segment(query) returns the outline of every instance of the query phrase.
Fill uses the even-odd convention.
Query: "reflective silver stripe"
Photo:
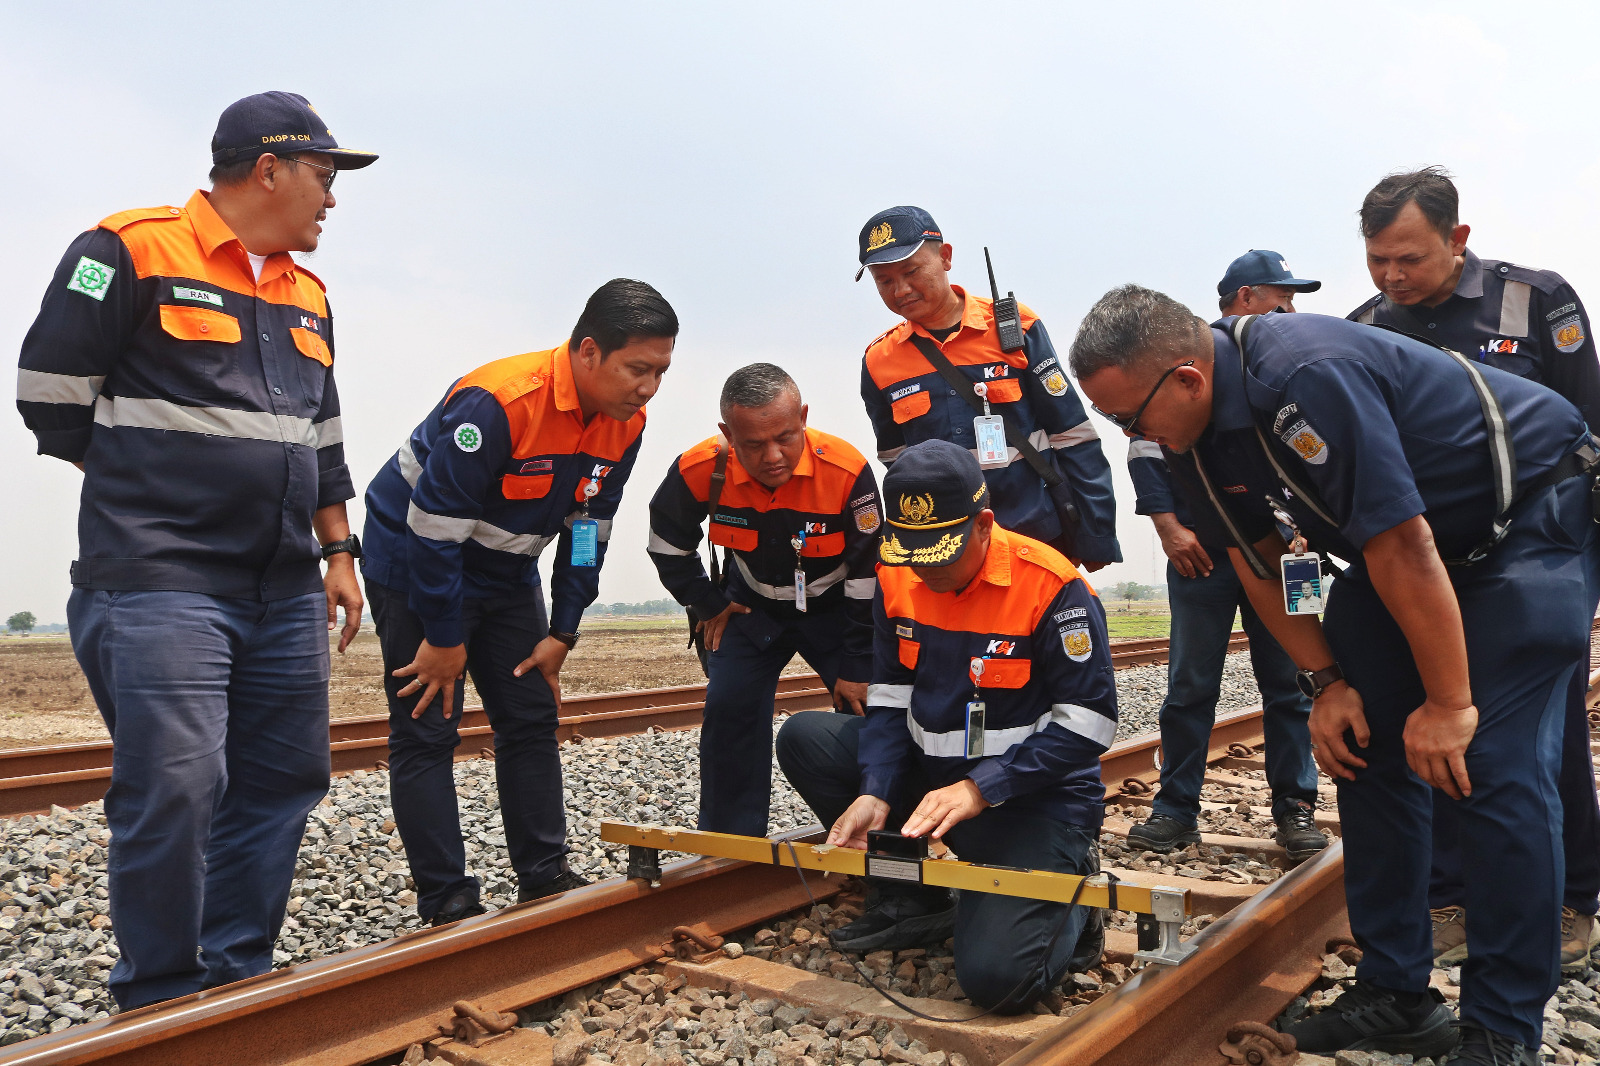
[[[850,578],[845,580],[845,594],[847,598],[871,600],[874,596],[877,585],[877,578]]]
[[[656,554],[685,557],[698,554],[693,550],[686,550],[679,548],[667,541],[652,530],[647,545],[647,551]]]
[[[489,549],[515,554],[537,556],[555,537],[530,534],[515,534],[487,522],[477,521],[474,525],[469,538]]]
[[[475,520],[435,515],[420,509],[413,501],[409,507],[407,518],[407,526],[420,536],[439,541],[458,543],[463,542],[472,536],[478,524]]]
[[[877,454],[878,460],[885,464],[891,463],[904,451],[906,446],[899,446],[894,448],[884,449],[880,449]]]
[[[1163,459],[1160,445],[1147,440],[1137,439],[1131,439],[1128,454],[1128,459]]]
[[[735,552],[734,558],[744,580],[751,590],[769,599],[776,600],[794,600],[795,590],[793,585],[776,586],[761,582],[754,578],[742,556]],[[808,596],[820,594],[844,579],[847,573],[847,566],[842,563],[837,568],[822,576],[807,581],[807,590]]]
[[[397,452],[397,458],[400,471],[403,477],[410,486],[415,487],[423,468],[415,456],[408,437]]]
[[[1048,439],[1050,447],[1060,449],[1100,439],[1096,430],[1090,421],[1086,420],[1078,425],[1064,432],[1049,435]]]
[[[75,376],[20,369],[18,373],[17,397],[20,401],[45,403],[93,405],[105,380],[105,375],[91,376]]]
[[[1358,316],[1357,321],[1364,324],[1372,324],[1375,319],[1377,305],[1375,304],[1367,309]]]
[[[1115,736],[1116,723],[1112,720],[1078,705],[1059,704],[1051,707],[1050,711],[1031,724],[1001,729],[985,729],[983,741],[984,757],[998,756],[1053,723],[1107,747]],[[907,706],[907,725],[913,739],[924,753],[932,757],[964,758],[967,750],[964,729],[938,733],[925,731],[915,720]]]
[[[597,525],[597,539],[602,542],[608,541],[611,533],[613,523],[613,519],[596,519]],[[574,521],[581,515],[575,512],[567,515],[564,521],[566,528],[571,529]]]
[[[96,401],[95,422],[108,427],[129,427],[194,433],[235,438],[286,442],[311,447],[317,446],[316,432],[311,419],[263,412],[251,412],[217,408],[187,406],[160,399],[123,397],[107,397],[101,394]]]
[[[313,423],[313,430],[316,436],[316,445],[317,449],[343,443],[342,418],[335,416],[318,423]]]
[[[870,684],[868,688],[867,705],[872,706],[894,708],[909,708],[912,692],[912,685]]]
[[[1528,336],[1529,303],[1532,289],[1526,282],[1506,281],[1503,288],[1499,327],[1499,332],[1507,338]]]

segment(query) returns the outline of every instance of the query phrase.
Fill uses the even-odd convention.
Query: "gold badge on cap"
[[[895,242],[892,225],[886,220],[869,232],[867,250],[870,253]]]
[[[917,496],[901,495],[899,499],[900,512],[900,525],[912,527],[936,524],[933,515],[935,504],[931,493]]]

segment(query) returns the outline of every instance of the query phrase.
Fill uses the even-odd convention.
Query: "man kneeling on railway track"
[[[828,843],[863,849],[869,831],[891,825],[908,836],[945,840],[963,860],[1082,874],[1098,871],[1096,842],[1105,801],[1098,760],[1116,735],[1117,697],[1102,606],[1074,566],[1054,549],[996,526],[982,470],[970,451],[947,441],[928,441],[906,449],[888,473],[883,487],[888,517],[874,607],[874,664],[865,717],[803,712],[788,719],[777,738],[778,760],[787,777],[830,831]],[[854,951],[896,949],[954,934],[956,977],[972,1003],[1004,1013],[1024,1012],[1072,969],[1098,963],[1103,936],[1097,910],[1006,896],[966,892],[953,904],[948,890],[875,881],[865,914],[834,934],[837,946]]]

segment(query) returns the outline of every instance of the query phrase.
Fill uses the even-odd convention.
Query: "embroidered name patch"
[[[179,300],[186,300],[207,303],[217,307],[223,307],[224,301],[220,294],[194,288],[173,286],[173,298]],[[305,316],[302,316],[302,325],[306,324]]]

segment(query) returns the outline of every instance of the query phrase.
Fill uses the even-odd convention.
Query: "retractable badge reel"
[[[973,422],[979,463],[981,468],[995,468],[1007,466],[1009,461],[1008,447],[1006,443],[1004,421],[1001,416],[991,414],[987,393],[987,385],[981,381],[973,385],[974,393],[982,400],[984,412],[982,416],[975,416]]]
[[[985,757],[984,747],[986,704],[981,700],[979,689],[981,677],[985,668],[985,660],[975,656],[970,663],[970,673],[973,684],[973,699],[968,702],[966,711],[965,752],[966,758],[973,759]]]
[[[795,551],[796,561],[794,576],[795,604],[797,610],[807,612],[806,587],[806,580],[802,554],[805,542],[805,534],[803,530],[791,537],[791,545]]]
[[[1324,611],[1324,595],[1321,556],[1307,551],[1308,544],[1291,517],[1270,495],[1267,501],[1277,521],[1290,529],[1293,535],[1289,545],[1290,553],[1280,557],[1280,565],[1286,614],[1292,615],[1318,615]]]
[[[584,501],[580,514],[572,523],[572,538],[571,561],[572,566],[592,567],[597,565],[598,555],[598,537],[599,523],[587,515],[589,500],[599,492],[599,484],[591,479],[584,487]]]

